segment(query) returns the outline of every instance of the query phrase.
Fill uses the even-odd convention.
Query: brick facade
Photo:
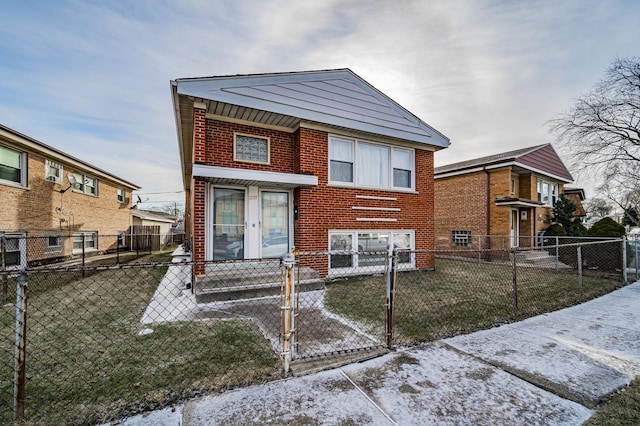
[[[71,254],[73,242],[71,236],[76,232],[89,232],[98,234],[97,253],[112,249],[117,246],[117,235],[122,232],[129,233],[132,222],[131,206],[132,190],[139,188],[105,178],[104,173],[85,167],[81,167],[77,161],[64,162],[56,151],[55,162],[63,166],[64,179],[62,183],[45,180],[46,160],[54,159],[45,153],[28,151],[20,143],[21,137],[16,137],[14,141],[0,138],[0,144],[22,153],[26,167],[26,186],[5,181],[0,181],[0,205],[6,206],[0,212],[0,232],[10,234],[20,234],[29,237],[38,237],[54,235],[62,237],[63,248],[60,252],[44,255],[44,241],[40,239],[28,242],[34,248],[28,251],[29,261],[42,257],[66,256]],[[72,188],[60,193],[69,187],[66,175],[75,172],[97,179],[98,185],[97,196],[81,193]],[[125,189],[125,203],[118,202],[118,189]]]
[[[509,166],[505,167],[435,178],[435,215],[437,248],[446,248],[451,245],[451,235],[453,230],[471,231],[472,238],[470,248],[498,248],[509,247],[508,237],[511,233],[512,210],[516,210],[519,218],[519,246],[527,246],[536,245],[535,236],[548,227],[552,209],[548,207],[528,207],[504,205],[496,205],[496,198],[507,197],[537,201],[537,182],[539,178],[558,184],[558,193],[563,192],[563,184],[538,175],[534,173],[516,173]]]
[[[326,252],[329,248],[329,230],[370,230],[387,231],[400,230],[415,231],[415,249],[420,250],[434,249],[434,214],[433,151],[415,149],[415,192],[407,192],[387,190],[374,190],[334,185],[329,184],[328,169],[329,165],[328,156],[329,132],[299,126],[293,133],[208,118],[204,127],[198,123],[194,127],[194,151],[198,153],[195,158],[207,165],[231,168],[294,174],[312,174],[318,178],[318,186],[300,186],[293,190],[293,204],[298,211],[293,224],[294,245],[297,250],[308,252]],[[233,141],[235,132],[251,135],[270,138],[270,164],[245,163],[233,160]],[[193,201],[192,210],[193,220],[194,260],[204,260],[206,231],[204,221],[208,187],[204,181],[196,179],[193,183]],[[434,269],[433,256],[419,255],[415,266],[420,269]],[[324,276],[327,272],[327,258],[312,265]],[[390,210],[365,210],[372,207]],[[199,121],[202,114],[196,113],[195,120]],[[203,127],[206,134],[201,134]]]

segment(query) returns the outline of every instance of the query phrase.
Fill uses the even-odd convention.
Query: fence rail
[[[415,344],[491,326],[566,307],[609,292],[625,284],[627,269],[634,267],[636,244],[617,240],[521,249],[445,250],[427,251],[298,253],[286,259],[253,259],[244,261],[172,262],[166,252],[97,263],[28,264],[24,268],[0,270],[3,291],[0,312],[0,424],[11,423],[15,417],[34,423],[61,424],[96,424],[168,405],[198,395],[281,378],[286,369],[309,360]],[[195,270],[206,272],[196,280],[192,276]]]

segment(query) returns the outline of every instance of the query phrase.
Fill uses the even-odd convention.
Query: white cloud
[[[168,80],[183,77],[348,67],[402,105],[452,139],[452,147],[436,154],[440,164],[551,141],[545,122],[562,109],[569,107],[576,96],[590,89],[614,56],[632,55],[640,32],[636,19],[640,5],[633,2],[584,0],[562,1],[384,1],[334,0],[321,2],[257,1],[118,1],[98,2],[70,1],[50,3],[10,2],[0,18],[0,122],[84,159],[144,187],[145,192],[173,191],[181,185],[175,126]]]

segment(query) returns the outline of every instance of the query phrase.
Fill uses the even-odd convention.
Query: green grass
[[[627,388],[620,392],[598,407],[596,412],[585,424],[585,426],[607,426],[630,425],[636,425],[640,424],[640,379],[635,379]]]
[[[82,277],[78,272],[31,273],[29,278],[27,375],[25,417],[29,422],[48,424],[94,424],[166,406],[196,395],[262,382],[280,377],[280,361],[255,325],[248,320],[178,322],[148,325],[141,324],[140,319],[167,266],[149,268],[94,270]],[[12,418],[13,396],[13,342],[15,307],[10,305],[0,309],[0,424],[7,424]],[[135,261],[158,262],[170,260],[165,253]],[[143,328],[153,329],[152,334],[138,335]]]
[[[394,300],[394,329],[396,344],[414,344],[490,327],[502,323],[524,318],[574,305],[581,302],[607,293],[619,287],[619,281],[596,277],[583,277],[581,296],[577,275],[573,271],[561,272],[546,269],[518,267],[516,276],[517,288],[517,310],[514,306],[512,270],[509,265],[494,263],[476,263],[460,260],[436,259],[436,271],[399,272]],[[385,280],[379,276],[333,282],[327,285],[326,306],[332,311],[360,323],[364,328],[380,337],[384,322]]]

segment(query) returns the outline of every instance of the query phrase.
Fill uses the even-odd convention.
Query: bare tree
[[[607,70],[603,79],[595,85],[591,92],[577,99],[575,105],[567,112],[551,121],[551,131],[556,135],[559,142],[567,146],[572,155],[571,165],[573,170],[581,170],[588,169],[601,175],[605,182],[614,179],[623,182],[640,178],[640,57],[616,58]]]
[[[613,208],[605,199],[599,198],[593,198],[583,204],[587,213],[592,216],[603,218],[607,216],[612,212]]]
[[[623,180],[611,178],[598,189],[605,197],[619,207],[623,211],[624,217],[628,223],[634,226],[640,226],[640,220],[637,213],[640,212],[640,181],[633,179],[627,179]]]

